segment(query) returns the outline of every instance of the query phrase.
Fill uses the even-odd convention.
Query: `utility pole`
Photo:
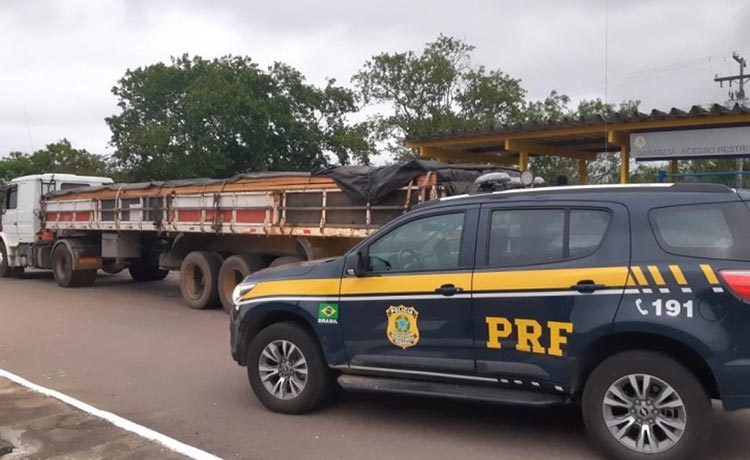
[[[734,91],[730,90],[728,94],[729,96],[729,101],[736,101],[743,104],[747,100],[744,88],[746,80],[750,79],[750,75],[745,75],[744,70],[746,66],[746,62],[745,58],[740,57],[738,53],[734,52],[732,56],[735,61],[739,64],[739,75],[720,77],[717,74],[713,80],[720,83],[720,87],[723,87],[723,83],[728,80],[730,89],[734,81],[737,81],[739,85],[739,91]]]
[[[745,83],[750,77],[745,75],[744,70],[746,66],[746,59],[742,57],[735,51],[732,56],[735,61],[739,64],[739,74],[733,76],[719,77],[717,73],[713,81],[718,82],[722,88],[725,81],[729,81],[729,86],[731,89],[733,81],[737,81],[739,85],[738,91],[734,91],[730,90],[728,93],[729,97],[728,103],[735,102],[743,105],[747,104],[747,100],[744,88]],[[743,174],[737,174],[736,185],[738,189],[743,188]],[[737,172],[743,172],[743,158],[737,158]]]

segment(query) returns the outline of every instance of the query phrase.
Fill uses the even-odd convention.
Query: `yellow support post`
[[[524,171],[528,169],[528,153],[524,152],[519,152],[518,165],[518,167],[520,171]]]
[[[620,182],[621,184],[625,184],[629,182],[630,164],[629,146],[626,144],[621,144],[621,159]]]
[[[587,161],[586,159],[578,159],[578,171],[579,179],[578,181],[579,185],[584,185],[588,184],[588,180]]]

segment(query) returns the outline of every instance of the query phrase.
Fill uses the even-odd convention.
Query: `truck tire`
[[[271,262],[269,266],[271,268],[289,264],[301,262],[305,261],[302,257],[296,256],[282,256],[275,259]]]
[[[695,375],[679,363],[664,354],[642,350],[634,350],[617,354],[607,359],[594,369],[585,386],[582,401],[583,418],[590,436],[603,451],[613,458],[631,460],[635,459],[668,460],[699,458],[710,434],[712,408],[707,393]]]
[[[132,279],[137,282],[161,281],[169,274],[169,270],[161,270],[158,266],[134,264],[128,267],[128,270]]]
[[[97,270],[83,270],[73,271],[73,257],[67,246],[60,244],[54,251],[52,261],[54,278],[58,285],[66,288],[88,286],[93,284],[96,278]]]
[[[8,278],[13,275],[12,271],[12,267],[10,267],[10,262],[8,256],[7,250],[4,243],[0,240],[0,277],[4,278]]]
[[[331,369],[327,366],[321,350],[315,338],[301,326],[293,322],[283,322],[270,325],[256,335],[249,347],[247,363],[247,370],[250,384],[256,396],[264,406],[275,412],[290,414],[301,414],[311,411],[326,401],[334,386]]]
[[[262,257],[257,255],[233,255],[226,259],[221,266],[219,274],[219,295],[222,306],[227,313],[234,307],[232,295],[234,289],[247,275],[266,267]]]
[[[180,271],[180,287],[183,298],[190,308],[197,309],[204,309],[216,307],[219,303],[218,282],[219,273],[222,262],[221,256],[215,253],[204,251],[195,251],[188,254],[183,260]]]

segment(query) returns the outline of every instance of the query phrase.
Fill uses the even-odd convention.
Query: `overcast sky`
[[[643,109],[679,107],[725,101],[728,91],[712,81],[714,74],[736,74],[739,68],[730,56],[736,50],[750,58],[750,0],[609,0],[605,7],[605,0],[407,0],[349,1],[337,0],[273,1],[46,0],[0,0],[0,157],[14,150],[28,152],[65,137],[94,153],[108,153],[110,133],[103,118],[118,111],[111,89],[128,68],[148,65],[186,52],[209,58],[228,54],[249,56],[264,66],[280,60],[300,69],[314,84],[332,76],[345,85],[368,57],[383,51],[419,50],[440,33],[459,37],[476,46],[474,62],[500,69],[521,81],[532,99],[542,98],[554,88],[577,99],[601,97],[610,100],[641,99]]]

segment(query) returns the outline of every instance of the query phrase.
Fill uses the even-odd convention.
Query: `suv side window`
[[[584,257],[594,253],[600,244],[608,228],[611,218],[610,214],[606,211],[590,209],[571,209],[570,214],[569,245],[569,258],[575,258]]]
[[[428,216],[413,220],[398,227],[370,245],[368,252],[368,272],[379,273],[395,271],[448,270],[458,268],[461,239],[464,222],[464,212]]]
[[[489,246],[489,265],[496,266],[522,265],[552,262],[563,259],[563,246],[565,215],[565,209],[525,209],[521,210],[506,210],[492,212]]]
[[[649,212],[649,219],[659,245],[667,252],[679,255],[730,260],[750,260],[750,241],[745,234],[750,226],[750,213],[742,203],[719,203],[715,204],[676,206],[654,209]]]
[[[597,209],[517,209],[515,210],[497,210],[492,213],[489,243],[488,265],[495,267],[551,263],[571,259],[585,257],[594,253],[599,246],[609,226],[611,216],[608,211]]]

